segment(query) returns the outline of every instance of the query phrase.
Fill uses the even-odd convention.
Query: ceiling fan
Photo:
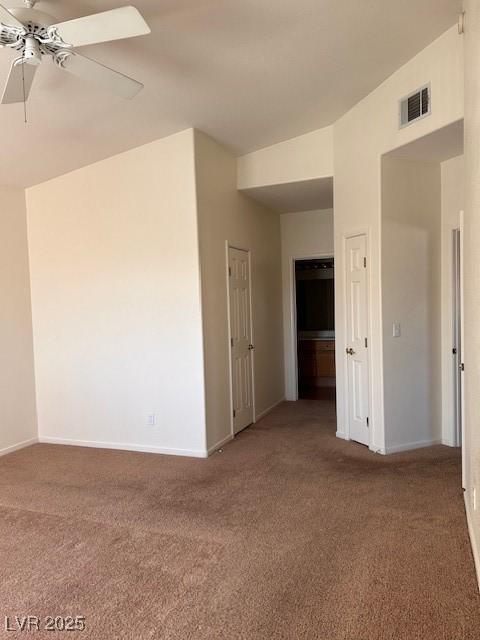
[[[150,33],[149,27],[137,9],[131,5],[59,23],[52,17],[33,8],[37,0],[24,0],[25,7],[7,9],[0,4],[0,46],[11,48],[18,51],[21,55],[13,61],[1,102],[3,104],[23,102],[27,99],[38,67],[45,56],[50,56],[58,67],[74,75],[96,83],[102,87],[124,98],[131,99],[143,88],[143,84],[78,53],[74,48],[110,41],[144,35]]]

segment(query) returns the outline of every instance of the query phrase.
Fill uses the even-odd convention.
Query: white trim
[[[476,571],[478,586],[480,592],[480,541],[477,537],[475,528],[473,520],[473,516],[471,507],[469,501],[469,492],[465,490],[464,495],[464,499],[468,528],[474,561]]]
[[[38,441],[41,443],[59,445],[73,446],[94,448],[118,450],[169,455],[202,458],[206,458],[209,453],[205,450],[198,450],[180,449],[125,443],[103,442],[68,439],[44,436],[40,436]]]
[[[290,296],[290,317],[291,337],[290,335],[291,347],[290,356],[294,355],[291,361],[293,364],[294,392],[293,402],[299,400],[298,383],[298,357],[296,345],[297,345],[297,325],[296,302],[296,274],[295,265],[296,261],[320,259],[331,259],[335,260],[334,251],[329,252],[320,254],[313,254],[290,256],[289,282]],[[336,277],[334,271],[334,278]]]
[[[227,435],[227,436],[222,439],[214,445],[208,448],[208,452],[207,452],[209,456],[223,446],[229,442],[230,442],[235,438],[230,434]]]
[[[25,441],[0,449],[0,457],[12,453],[16,451],[30,446],[39,442],[38,438],[36,437]]]
[[[284,397],[266,409],[255,416],[255,422],[259,421],[270,413],[277,407],[281,404],[286,401]]]
[[[412,442],[399,445],[390,446],[380,450],[381,453],[388,454],[398,453],[412,450],[434,446],[443,444],[439,438],[434,440],[425,440]]]
[[[228,435],[212,446],[208,450],[208,455],[210,455],[223,446],[234,439],[234,435],[228,433]],[[283,398],[256,416],[255,422],[257,422],[268,415],[270,413],[278,406],[284,402],[285,402],[285,398]]]
[[[350,440],[347,436],[345,432],[341,431],[336,431],[336,437],[340,439],[342,439],[348,441]]]

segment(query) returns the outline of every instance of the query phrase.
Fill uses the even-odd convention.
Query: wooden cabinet
[[[334,386],[335,382],[335,340],[323,340],[307,339],[298,341],[298,360],[299,386]]]

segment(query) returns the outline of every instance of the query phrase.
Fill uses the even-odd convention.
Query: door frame
[[[360,228],[347,232],[342,235],[342,262],[341,266],[342,270],[343,294],[343,309],[347,311],[347,289],[346,282],[347,278],[346,265],[346,245],[348,240],[360,236],[365,236],[366,246],[367,292],[366,290],[367,302],[367,334],[368,346],[367,350],[368,372],[369,431],[369,449],[375,452],[373,433],[374,426],[373,409],[372,374],[371,323],[372,313],[371,276],[370,235],[370,229],[368,228]],[[350,435],[350,416],[349,393],[348,370],[348,360],[346,352],[346,337],[348,333],[346,311],[343,315],[343,328],[344,344],[341,346],[344,372],[343,377],[345,391],[343,401],[346,420],[344,427],[343,436],[345,440],[351,440]]]
[[[298,384],[298,363],[297,340],[297,324],[296,301],[296,282],[295,265],[296,261],[320,259],[326,259],[331,258],[335,260],[334,252],[311,254],[299,256],[290,256],[290,263],[289,273],[290,283],[290,303],[289,308],[291,332],[291,349],[290,356],[294,357],[290,359],[294,364],[294,397],[293,401],[298,401],[299,397]],[[334,279],[336,279],[336,265],[334,271]],[[337,321],[335,316],[335,330]]]
[[[452,364],[453,374],[452,386],[453,396],[453,413],[454,419],[451,428],[451,441],[453,446],[457,447],[461,446],[463,425],[462,415],[462,386],[463,378],[460,367],[462,362],[462,327],[461,262],[462,257],[460,252],[461,244],[461,232],[459,227],[456,227],[451,230],[452,278],[452,293],[451,297],[452,305],[452,344],[456,351],[453,358]]]
[[[227,240],[225,244],[225,256],[226,260],[225,265],[226,289],[227,301],[227,324],[228,328],[227,335],[228,340],[227,345],[228,351],[229,377],[230,421],[230,433],[233,439],[235,436],[233,414],[233,374],[232,369],[231,330],[230,291],[229,264],[229,250],[234,249],[247,252],[248,260],[249,298],[250,316],[250,322],[251,344],[255,345],[254,336],[252,293],[251,249]],[[251,374],[252,386],[253,424],[257,422],[256,409],[255,384],[255,350],[251,350]]]

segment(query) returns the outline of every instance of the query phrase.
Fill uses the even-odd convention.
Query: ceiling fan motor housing
[[[23,55],[24,59],[26,63],[36,65],[40,65],[42,56],[40,49],[40,45],[33,35],[29,35],[25,37],[25,47]]]
[[[4,25],[0,25],[0,44],[21,52],[25,62],[36,65],[40,64],[42,56],[47,55],[54,56],[57,52],[63,48],[62,45],[53,42],[49,35],[48,30],[49,26],[55,23],[55,18],[47,14],[35,9],[21,8],[13,8],[9,10],[24,26],[24,31],[23,33],[16,29]]]

